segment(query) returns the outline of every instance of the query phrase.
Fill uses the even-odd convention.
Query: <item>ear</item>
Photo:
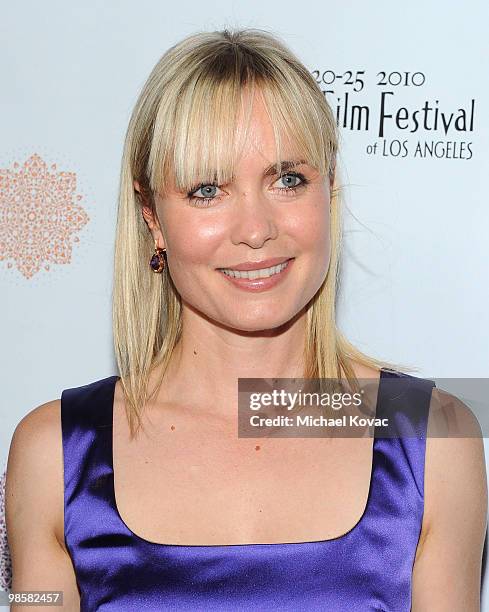
[[[157,218],[153,213],[149,207],[145,205],[141,207],[143,217],[151,233],[159,248],[165,248],[165,242],[162,231]]]
[[[141,207],[141,211],[144,219],[152,235],[154,240],[157,241],[157,246],[160,248],[165,248],[165,242],[157,216],[153,212],[149,206],[143,204]],[[141,193],[140,184],[135,180],[134,185],[135,190],[139,193]]]

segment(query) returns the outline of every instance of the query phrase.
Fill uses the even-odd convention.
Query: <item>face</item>
[[[194,191],[190,200],[187,193],[177,192],[172,185],[164,199],[156,195],[157,220],[148,207],[143,207],[143,215],[159,247],[166,248],[168,267],[174,284],[181,296],[184,309],[189,308],[220,324],[237,330],[248,331],[271,330],[289,321],[302,310],[318,290],[326,275],[330,259],[330,181],[308,165],[302,164],[283,168],[281,176],[266,169],[275,163],[274,137],[272,127],[260,96],[255,96],[248,138],[236,168],[233,182],[225,185],[207,184]],[[301,161],[291,148],[284,146],[282,161]],[[232,271],[237,267],[261,269],[247,272]],[[238,130],[244,130],[244,123],[240,118]],[[278,262],[286,264],[277,268]]]

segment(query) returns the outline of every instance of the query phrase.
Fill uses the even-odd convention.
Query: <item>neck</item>
[[[196,409],[200,406],[213,406],[214,411],[222,410],[229,413],[229,407],[237,405],[238,378],[294,378],[303,376],[304,367],[303,356],[305,333],[305,312],[301,313],[290,322],[276,329],[257,332],[241,332],[216,324],[187,311],[183,319],[182,336],[172,355],[158,395],[158,402],[170,402],[183,403]],[[156,372],[154,376],[156,381],[161,372]]]

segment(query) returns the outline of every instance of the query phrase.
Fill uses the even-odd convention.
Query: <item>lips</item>
[[[285,257],[280,257],[270,258],[255,262],[251,261],[243,262],[233,266],[228,266],[217,269],[219,270],[227,270],[246,271],[262,269],[267,268],[278,265],[287,261],[294,258],[289,257]]]
[[[294,264],[295,258],[280,258],[271,261],[282,260],[282,264],[276,264],[266,269],[260,268],[256,270],[256,264],[262,266],[266,262],[271,260],[262,260],[262,262],[243,262],[245,265],[253,263],[255,269],[249,270],[237,270],[217,269],[218,273],[224,277],[226,281],[238,289],[242,291],[257,293],[268,291],[285,281],[289,274]]]

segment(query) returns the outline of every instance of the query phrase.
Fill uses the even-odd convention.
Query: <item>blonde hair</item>
[[[328,273],[319,290],[306,307],[305,369],[304,378],[341,378],[344,373],[348,380],[357,381],[349,359],[368,367],[394,369],[399,367],[366,355],[350,343],[336,326],[335,303],[339,279],[339,261],[342,234],[340,189],[336,160],[339,134],[333,114],[322,92],[310,73],[281,40],[268,32],[250,28],[246,29],[194,33],[170,48],[156,64],[143,87],[131,116],[125,140],[121,171],[115,247],[113,297],[113,330],[115,354],[126,402],[126,410],[132,437],[142,425],[141,417],[144,404],[159,388],[172,353],[181,335],[181,300],[166,266],[162,274],[153,273],[148,264],[154,249],[154,242],[141,212],[142,203],[149,206],[156,218],[154,193],[164,194],[170,175],[178,190],[189,190],[197,184],[213,181],[223,185],[232,177],[238,149],[235,140],[235,128],[245,86],[254,91],[257,85],[263,98],[274,129],[278,175],[282,134],[291,139],[301,157],[327,177],[334,180],[331,195],[331,257]],[[152,393],[148,393],[149,374],[159,364],[162,374]],[[134,188],[135,179],[140,184],[140,195]]]

